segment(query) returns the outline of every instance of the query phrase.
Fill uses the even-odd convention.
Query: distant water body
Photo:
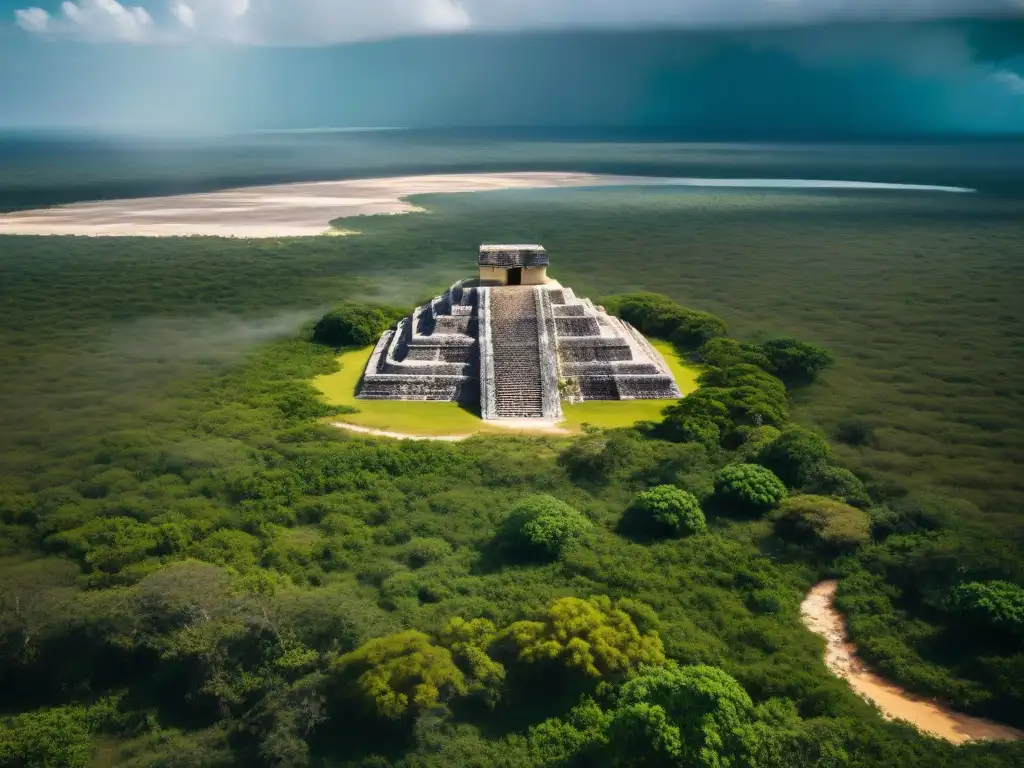
[[[177,195],[292,182],[321,181],[428,174],[527,171],[567,171],[662,178],[665,184],[683,186],[837,190],[976,191],[981,195],[1024,201],[1024,140],[863,144],[841,143],[740,143],[655,140],[639,135],[575,135],[524,130],[489,132],[314,129],[202,138],[118,137],[68,133],[0,133],[0,212],[32,209],[75,202]]]
[[[788,179],[782,178],[774,179],[720,178],[668,178],[664,179],[653,179],[647,183],[652,185],[683,186],[717,188],[795,189],[829,189],[930,191],[957,193],[975,193],[975,189],[966,187],[935,185],[833,180],[799,179]]]

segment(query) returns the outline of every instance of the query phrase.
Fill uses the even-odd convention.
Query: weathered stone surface
[[[669,368],[657,350],[634,328],[563,286],[523,286],[483,287],[463,280],[413,313],[381,337],[365,370],[358,396],[365,399],[443,400],[479,403],[483,418],[561,418],[563,401],[635,399],[678,399],[681,395]],[[523,254],[485,253],[485,260],[517,261],[548,257],[524,249]]]

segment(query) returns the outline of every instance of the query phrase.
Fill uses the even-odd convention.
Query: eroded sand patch
[[[342,422],[332,422],[331,426],[348,431],[369,436],[401,440],[426,441],[458,442],[467,439],[472,435],[419,435],[407,434],[378,429]]]
[[[604,176],[581,173],[529,173],[457,174],[285,184],[165,197],[75,203],[46,209],[18,212],[0,216],[0,234],[118,236],[184,236],[195,235],[254,238],[317,236],[326,233],[332,220],[357,216],[407,213],[422,210],[400,198],[420,194],[490,191],[506,189],[599,186],[630,183],[632,177]]]
[[[621,176],[566,172],[523,172],[507,173],[451,174],[286,184],[163,197],[77,203],[49,208],[0,215],[0,234],[25,235],[132,236],[212,236],[246,238],[266,238],[316,236],[329,233],[331,221],[355,216],[410,213],[422,210],[402,199],[411,195],[559,187],[644,186],[677,186],[722,188],[793,189],[839,189],[971,192],[965,188],[847,181],[790,179],[722,179]]]
[[[331,422],[331,426],[356,433],[377,437],[401,440],[457,442],[465,440],[477,434],[494,434],[501,430],[524,433],[528,435],[543,435],[566,436],[575,434],[569,430],[559,426],[557,420],[523,419],[506,419],[487,421],[486,426],[494,428],[469,434],[455,435],[433,435],[409,434],[363,426],[344,422]]]
[[[801,605],[801,613],[804,623],[810,630],[826,639],[825,662],[834,674],[847,680],[854,691],[877,707],[885,718],[908,721],[922,731],[956,744],[977,740],[1019,740],[1024,738],[1023,731],[987,720],[955,712],[936,702],[914,696],[869,670],[857,655],[855,646],[848,638],[844,617],[835,610],[833,601],[838,581],[824,581],[812,588]]]

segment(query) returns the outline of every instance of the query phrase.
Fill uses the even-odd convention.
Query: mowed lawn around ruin
[[[508,434],[508,430],[488,424],[478,414],[454,403],[360,400],[356,398],[356,391],[362,373],[373,350],[373,346],[344,352],[337,357],[340,371],[315,378],[313,384],[330,405],[355,408],[358,412],[342,414],[330,420],[384,431],[417,436],[442,436],[467,435],[482,432]],[[565,419],[559,426],[570,432],[580,432],[584,423],[605,428],[626,427],[640,421],[660,420],[661,411],[673,400],[636,400],[632,401],[595,401],[563,406]],[[684,363],[669,343],[654,340],[655,347],[662,353],[671,369],[683,394],[688,394],[697,388],[698,367]]]
[[[640,421],[661,421],[661,411],[676,400],[632,400],[630,401],[590,401],[577,404],[563,404],[564,421],[561,426],[571,431],[580,432],[583,424],[606,428],[628,427]],[[685,396],[698,389],[698,378],[701,372],[700,367],[683,361],[672,344],[651,338],[652,345],[662,354],[674,376],[681,392]]]

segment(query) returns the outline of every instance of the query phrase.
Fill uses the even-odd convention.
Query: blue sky
[[[0,0],[0,127],[87,127],[146,132],[380,124],[417,126],[523,124],[682,125],[697,133],[810,134],[913,132],[1024,132],[1024,0],[137,0],[123,4],[113,0]]]

